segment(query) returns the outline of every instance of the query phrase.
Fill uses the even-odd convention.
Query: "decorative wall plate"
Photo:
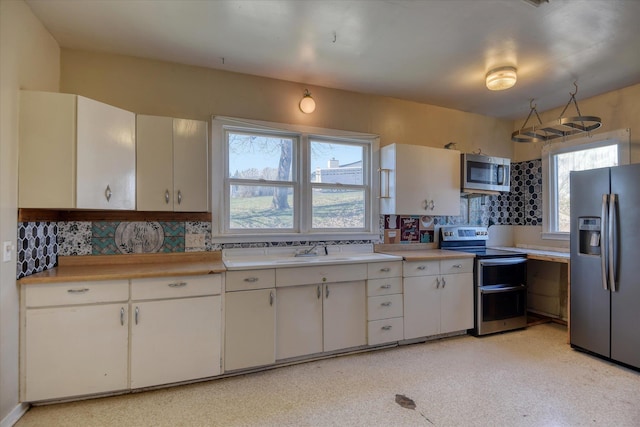
[[[121,253],[153,253],[158,252],[163,245],[164,241],[164,231],[159,222],[122,222],[116,227],[115,238],[115,243]]]

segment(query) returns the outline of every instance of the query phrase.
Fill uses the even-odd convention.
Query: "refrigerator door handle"
[[[609,194],[602,194],[602,208],[600,228],[600,255],[601,263],[602,279],[602,283],[604,290],[609,290],[608,281],[607,256],[607,246],[605,236],[606,225],[608,222],[608,208]]]
[[[609,279],[610,287],[611,291],[616,292],[616,279],[615,274],[616,270],[615,257],[615,243],[614,239],[615,235],[615,226],[616,212],[617,206],[616,204],[617,194],[610,194],[609,198],[608,239]]]

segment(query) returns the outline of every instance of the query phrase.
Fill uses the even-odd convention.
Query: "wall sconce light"
[[[316,104],[310,93],[306,88],[304,94],[299,104],[299,107],[302,112],[308,114],[312,113],[315,109],[316,108]]]
[[[514,86],[517,80],[517,71],[515,67],[509,66],[503,66],[491,70],[487,73],[486,78],[486,87],[490,90],[495,91],[504,90],[510,88]]]

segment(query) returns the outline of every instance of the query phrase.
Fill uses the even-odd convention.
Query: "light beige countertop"
[[[126,279],[198,275],[221,273],[225,271],[220,252],[192,252],[188,253],[152,254],[77,256],[59,257],[57,267],[22,278],[17,282],[21,285],[64,282]]]
[[[400,256],[406,261],[420,261],[446,259],[475,258],[474,254],[466,252],[455,251],[438,249],[428,244],[422,245],[416,244],[408,245],[387,244],[383,245],[376,245],[376,252],[379,252],[392,255]]]
[[[515,252],[519,252],[527,254],[527,258],[531,259],[555,262],[564,263],[569,263],[570,259],[570,252],[557,251],[548,249],[525,247],[515,246],[517,247],[492,247],[493,249],[514,251]]]

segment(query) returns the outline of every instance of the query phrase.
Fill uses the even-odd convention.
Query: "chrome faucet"
[[[318,256],[318,253],[314,250],[321,244],[319,243],[315,243],[312,247],[302,251],[295,253],[294,257],[307,257]],[[328,253],[326,245],[323,245],[324,249],[325,255],[328,255]]]

